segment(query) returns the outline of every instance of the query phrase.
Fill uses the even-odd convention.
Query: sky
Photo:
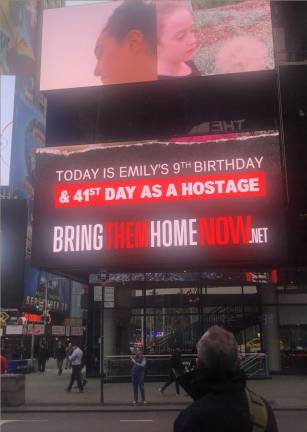
[[[13,124],[14,99],[15,85],[15,76],[4,75],[0,77],[0,136],[1,164],[0,168],[1,172],[1,180],[0,182],[1,186],[8,186],[9,184],[10,165],[11,155],[11,147]]]

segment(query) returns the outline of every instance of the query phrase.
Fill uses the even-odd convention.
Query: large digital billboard
[[[8,74],[12,75],[33,77],[36,72],[36,44],[38,17],[38,2],[35,0],[1,0],[0,5],[0,75],[4,75]]]
[[[37,153],[33,246],[33,261],[36,266],[50,270],[103,268],[118,271],[133,269],[150,270],[166,268],[171,269],[195,268],[200,269],[221,265],[256,264],[269,265],[284,260],[283,199],[278,134],[204,142],[158,143],[135,143],[49,148],[39,149]]]
[[[1,159],[0,168],[0,186],[9,186],[11,159],[12,136],[13,124],[15,89],[15,76],[5,75],[7,76],[0,76],[0,143]]]
[[[274,68],[270,0],[259,0],[255,2],[251,0],[158,0],[154,1],[138,0],[116,0],[98,3],[44,11],[41,68],[41,90],[49,90],[113,84],[145,82],[173,78],[180,78],[263,70]]]

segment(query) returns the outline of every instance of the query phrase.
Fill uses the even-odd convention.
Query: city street
[[[71,429],[75,432],[83,432],[88,429],[92,432],[103,432],[111,430],[115,432],[127,432],[144,429],[146,428],[146,432],[171,432],[173,423],[178,413],[176,412],[140,412],[134,413],[117,412],[113,413],[70,413],[70,415],[63,413],[28,413],[4,415],[1,424],[1,432],[55,432],[66,432]],[[278,421],[279,432],[301,432],[307,430],[307,410],[305,411],[280,411],[275,413]]]
[[[58,377],[55,360],[51,359],[47,363],[46,372],[42,374],[38,372],[26,375],[26,407],[39,410],[43,407],[48,408],[66,409],[64,408],[76,404],[81,407],[97,407],[100,403],[100,378],[88,379],[84,393],[81,395],[75,387],[70,394],[65,391],[71,374],[71,370],[64,370],[62,375]],[[274,409],[307,409],[307,375],[274,375],[272,379],[264,380],[248,380],[248,387],[264,397],[270,402]],[[170,386],[162,396],[158,389],[163,383],[151,382],[145,382],[145,389],[148,406],[144,409],[159,407],[159,408],[170,407],[181,409],[191,402],[191,398],[183,394],[180,398],[176,397],[174,384]],[[134,409],[131,405],[132,397],[132,387],[130,382],[124,383],[105,383],[104,388],[104,402],[110,406],[118,406],[122,405],[129,409]]]
[[[279,432],[307,432],[307,0],[0,0],[0,227],[2,256],[0,262],[0,432],[174,432],[174,424],[185,432],[260,429]]]

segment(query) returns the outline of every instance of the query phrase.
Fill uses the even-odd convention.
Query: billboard
[[[200,269],[217,265],[271,264],[284,258],[283,202],[278,134],[207,142],[169,143],[134,143],[39,149],[37,155],[37,181],[35,191],[33,254],[34,264],[45,269],[86,269],[102,268],[118,271],[142,269],[147,270],[167,268],[195,268]]]
[[[0,259],[1,265],[1,307],[6,308],[13,308],[20,307],[22,303],[23,290],[24,286],[24,263],[27,225],[27,208],[25,200],[15,199],[3,199],[1,202],[0,214],[1,218],[1,255]]]
[[[15,76],[5,75],[7,76],[0,76],[0,139],[1,161],[1,166],[0,173],[1,177],[0,186],[9,186],[11,158],[12,133],[13,125],[14,106],[15,88]]]
[[[45,272],[41,272],[31,266],[27,263],[25,279],[24,295],[24,299],[23,303],[24,307],[30,310],[38,309],[42,311],[46,309],[53,312],[68,314],[70,303],[70,280],[62,277]]]
[[[41,68],[41,90],[48,90],[128,83],[156,81],[171,78],[180,78],[274,69],[271,14],[269,0],[227,0],[204,1],[194,0],[149,1],[141,0],[118,0],[44,11]]]
[[[33,187],[34,163],[34,149],[41,147],[45,145],[45,119],[43,114],[39,108],[34,105],[31,93],[29,89],[27,80],[17,79],[15,87],[14,118],[12,132],[12,145],[11,158],[10,183],[15,197],[26,199],[28,207],[28,221],[26,247],[26,268],[28,265],[31,252],[32,231],[33,209],[33,199],[34,191]],[[28,281],[26,276],[25,284],[27,287]]]
[[[36,48],[38,16],[38,4],[37,0],[13,0],[1,0],[0,5],[0,75],[5,74],[34,77],[36,70]]]
[[[14,192],[14,196],[26,200],[27,204],[27,218],[26,241],[25,248],[21,248],[22,256],[25,259],[24,266],[20,267],[24,272],[23,295],[23,305],[29,309],[34,308],[38,305],[43,309],[46,296],[48,301],[47,308],[53,311],[67,313],[69,306],[70,285],[69,281],[54,275],[46,274],[31,266],[30,260],[32,243],[33,206],[34,184],[34,150],[45,145],[45,118],[43,113],[33,102],[31,92],[31,88],[29,89],[27,80],[17,79],[15,87],[14,114],[14,120],[12,130],[12,153],[11,157],[10,184]],[[11,272],[16,273],[16,268]]]

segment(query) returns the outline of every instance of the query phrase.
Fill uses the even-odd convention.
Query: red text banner
[[[146,179],[103,183],[94,182],[90,183],[59,184],[55,186],[55,208],[75,207],[98,206],[120,204],[127,204],[153,202],[159,202],[193,200],[200,200],[205,199],[261,196],[265,196],[266,190],[265,173],[261,171],[256,172],[234,173],[233,174],[213,176],[199,176],[172,178],[158,178],[151,180]]]

